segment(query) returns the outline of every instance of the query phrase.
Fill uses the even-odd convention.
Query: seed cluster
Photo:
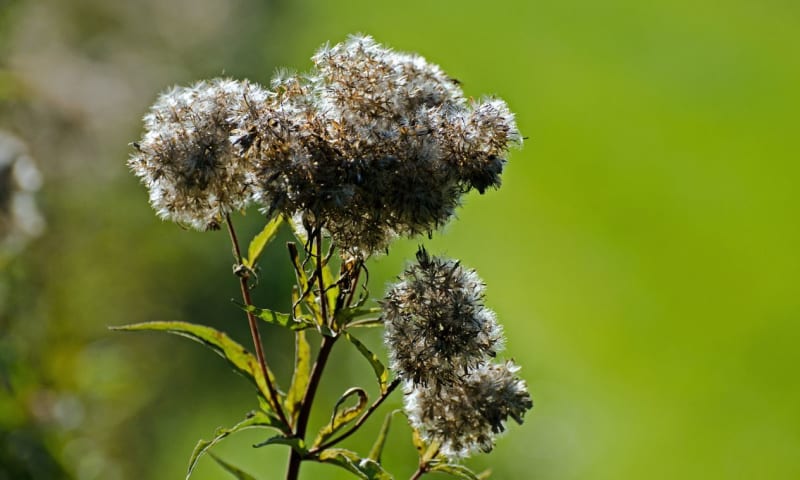
[[[217,229],[225,214],[244,208],[252,196],[252,175],[245,161],[236,154],[229,138],[233,126],[230,119],[234,112],[246,109],[247,105],[264,102],[269,93],[249,82],[226,79],[215,79],[210,81],[200,81],[189,87],[175,87],[161,95],[144,118],[146,132],[141,140],[134,144],[136,151],[128,162],[132,170],[149,188],[151,204],[161,218],[201,230]]]
[[[490,452],[493,448],[496,435],[505,431],[505,423],[509,417],[521,424],[525,413],[533,404],[525,382],[515,375],[520,367],[509,361],[501,364],[484,364],[472,371],[457,384],[438,392],[428,388],[410,388],[406,397],[406,408],[411,424],[420,431],[427,440],[441,442],[441,453],[450,458],[463,458],[476,451]]]
[[[505,430],[505,422],[509,417],[521,424],[524,413],[534,406],[524,381],[515,375],[519,368],[511,362],[491,364],[504,339],[494,313],[484,307],[484,286],[474,271],[465,269],[456,261],[430,257],[423,248],[417,253],[417,263],[407,268],[398,282],[391,287],[382,303],[385,328],[385,342],[388,347],[392,370],[405,381],[406,409],[411,422],[429,442],[440,442],[443,455],[456,458],[466,456],[476,451],[492,450],[495,436]]]
[[[385,249],[395,237],[430,233],[450,219],[465,192],[498,187],[508,148],[522,140],[511,113],[502,100],[466,101],[457,82],[419,56],[395,52],[364,36],[356,36],[332,47],[323,47],[313,56],[314,68],[307,75],[280,75],[273,80],[271,92],[247,81],[214,80],[172,90],[162,95],[145,118],[146,133],[128,164],[150,189],[151,202],[160,216],[204,230],[215,226],[223,215],[254,201],[265,211],[303,217],[303,223],[328,233],[340,248],[365,256]]]
[[[390,365],[396,373],[416,386],[430,387],[436,390],[456,384],[472,370],[484,363],[487,356],[494,357],[502,345],[502,332],[493,312],[484,306],[484,285],[473,270],[465,269],[456,261],[430,257],[423,248],[417,254],[418,263],[408,267],[401,277],[401,281],[392,286],[382,303],[385,322],[385,339],[390,348]]]

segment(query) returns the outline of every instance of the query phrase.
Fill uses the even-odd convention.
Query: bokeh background
[[[195,441],[239,420],[255,403],[250,387],[215,356],[187,340],[155,334],[112,334],[106,326],[158,319],[188,320],[224,328],[247,344],[245,320],[231,301],[237,294],[225,232],[198,234],[158,221],[146,203],[146,193],[124,166],[147,107],[164,88],[222,74],[267,83],[278,66],[307,70],[314,49],[359,31],[399,50],[418,52],[461,81],[469,96],[498,95],[509,103],[528,142],[511,155],[501,190],[468,196],[456,220],[432,239],[399,242],[387,256],[371,262],[372,296],[378,298],[422,240],[431,251],[455,257],[477,269],[488,285],[488,303],[499,315],[509,339],[505,355],[521,364],[536,404],[522,427],[512,426],[492,454],[469,460],[474,469],[492,468],[497,479],[800,479],[800,196],[797,192],[800,166],[800,4],[794,1],[580,0],[404,1],[106,0],[0,0],[0,128],[22,139],[43,174],[37,203],[48,226],[21,251],[3,252],[0,299],[0,479],[181,479]],[[251,430],[223,442],[216,452],[264,480],[284,477],[286,447],[250,449],[265,433]],[[312,422],[324,423],[332,401],[348,386],[373,384],[369,366],[340,347]],[[291,277],[280,242],[265,259],[255,302],[285,310]],[[391,431],[388,469],[407,479],[416,466],[408,428],[399,421]],[[292,360],[285,334],[268,330],[267,355],[278,371]],[[333,467],[305,464],[304,478],[349,478]],[[226,478],[208,457],[196,469],[196,480]],[[255,210],[239,221],[242,232],[255,233],[261,219]],[[364,453],[371,442],[369,433],[347,445]],[[378,333],[364,340],[383,353]],[[383,411],[401,406],[399,395]]]

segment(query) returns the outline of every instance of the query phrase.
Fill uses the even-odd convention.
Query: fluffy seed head
[[[236,120],[244,140],[242,152],[256,164],[256,197],[265,210],[279,209],[290,215],[299,213],[314,228],[324,228],[343,249],[366,255],[385,249],[394,238],[432,232],[450,219],[466,191],[498,185],[509,140],[518,136],[512,116],[500,100],[474,105],[466,101],[457,82],[422,57],[393,51],[364,36],[355,36],[340,44],[320,49],[313,58],[315,68],[307,76],[280,74],[273,82],[276,98]]]
[[[510,418],[521,424],[525,413],[534,406],[524,381],[515,375],[519,368],[510,361],[500,364],[485,364],[473,371],[459,383],[440,390],[406,384],[406,395],[405,408],[411,423],[428,443],[437,442],[441,444],[441,453],[450,458],[462,458],[479,451],[488,452],[493,448],[496,436],[504,431],[506,421]]]
[[[243,207],[251,197],[266,211],[280,211],[289,216],[300,216],[311,228],[326,231],[341,249],[361,257],[385,250],[394,238],[429,233],[446,223],[453,215],[465,192],[499,186],[508,147],[521,140],[513,116],[503,101],[493,99],[477,103],[465,100],[458,82],[420,56],[395,52],[366,36],[354,36],[341,44],[320,49],[313,58],[314,67],[308,75],[278,74],[272,84],[274,94],[245,81],[215,80],[173,90],[162,95],[145,118],[146,133],[128,164],[149,188],[151,202],[160,216],[201,229],[215,228],[224,213]]]
[[[251,195],[252,181],[248,166],[235,152],[229,138],[233,127],[231,117],[237,112],[245,111],[264,100],[267,95],[261,88],[248,82],[223,79],[197,82],[189,87],[176,87],[162,94],[144,117],[145,133],[140,142],[134,144],[136,151],[127,162],[133,171],[149,189],[151,204],[161,218],[171,220],[200,230],[217,229],[224,214],[245,207]]]
[[[473,270],[465,269],[456,261],[431,257],[421,248],[417,256],[418,262],[405,270],[398,283],[393,285],[382,302],[385,328],[385,342],[388,348],[392,368],[399,376],[415,385],[430,386],[435,390],[458,382],[473,369],[485,362],[488,357],[493,357],[502,345],[502,332],[493,312],[484,307],[484,285]]]

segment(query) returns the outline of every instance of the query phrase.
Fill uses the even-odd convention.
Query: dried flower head
[[[505,430],[505,424],[509,417],[521,425],[525,413],[532,408],[533,403],[524,381],[515,375],[520,368],[509,361],[501,364],[486,364],[473,371],[459,383],[438,391],[434,389],[407,384],[405,408],[412,426],[419,430],[424,440],[430,444],[435,441],[441,443],[440,452],[448,457],[461,458],[479,451],[488,452],[493,448],[496,436]]]
[[[44,221],[36,205],[34,194],[40,188],[42,180],[41,175],[29,155],[25,144],[16,137],[0,130],[0,245],[6,251],[16,251],[23,247],[28,240],[39,235],[44,228]]]
[[[385,342],[388,347],[391,367],[397,375],[415,385],[430,386],[435,390],[458,382],[499,350],[502,343],[502,332],[493,312],[484,306],[484,285],[473,270],[465,269],[456,261],[430,257],[423,248],[417,254],[418,263],[408,267],[395,285],[388,292],[382,303],[385,328]]]
[[[484,193],[486,189],[500,186],[500,176],[506,161],[507,152],[510,146],[522,143],[522,137],[516,126],[513,115],[504,101],[497,99],[490,99],[471,104],[468,112],[449,112],[438,120],[446,123],[435,131],[444,132],[442,140],[443,158],[458,171],[458,177],[463,184]]]
[[[245,207],[252,195],[252,180],[248,165],[235,153],[229,138],[233,127],[231,120],[234,113],[244,111],[264,101],[270,95],[261,88],[248,82],[224,79],[197,82],[190,87],[176,87],[162,94],[144,117],[145,133],[140,142],[133,144],[137,151],[129,159],[128,165],[149,189],[151,204],[160,217],[193,227],[198,230],[217,229],[224,214]]]
[[[383,247],[397,235],[410,236],[435,230],[451,218],[464,193],[474,187],[483,192],[488,185],[495,185],[504,160],[493,163],[483,160],[489,156],[502,160],[509,142],[495,137],[496,123],[489,129],[489,122],[467,103],[457,82],[421,56],[395,52],[377,43],[369,36],[353,36],[343,43],[330,48],[323,48],[314,56],[319,102],[332,124],[338,125],[329,138],[350,161],[348,170],[357,172],[350,208],[336,213],[327,228],[335,235],[370,252]],[[504,117],[506,132],[518,132],[510,114]],[[484,174],[492,180],[474,182],[485,168],[492,170]],[[503,144],[502,152],[493,146]],[[365,243],[361,238],[378,241]]]
[[[238,128],[234,133],[234,144],[251,165],[256,181],[254,192],[256,200],[267,211],[279,210],[288,215],[313,216],[321,218],[328,216],[331,212],[345,209],[350,202],[353,180],[348,177],[353,174],[348,168],[347,160],[330,141],[326,132],[329,126],[318,110],[311,89],[300,77],[287,77],[272,83],[277,92],[266,101],[236,117]]]
[[[290,215],[299,213],[313,228],[324,228],[342,248],[367,255],[386,248],[393,238],[431,232],[450,219],[466,191],[497,186],[508,146],[520,139],[514,120],[504,103],[498,100],[473,105],[465,100],[457,82],[420,56],[394,52],[368,37],[354,36],[341,44],[320,49],[313,58],[315,69],[307,76],[281,74],[272,82],[277,96],[238,117],[237,144],[255,166],[257,200],[267,210],[279,209]]]

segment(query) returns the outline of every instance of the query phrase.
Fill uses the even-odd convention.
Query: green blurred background
[[[468,96],[497,95],[509,102],[528,141],[512,153],[501,190],[468,197],[456,220],[425,245],[433,252],[459,258],[488,282],[488,305],[497,311],[508,336],[506,355],[521,364],[536,404],[522,427],[512,426],[492,453],[467,462],[477,469],[491,467],[497,479],[800,479],[800,202],[796,191],[800,166],[800,4],[794,1],[479,1],[437,2],[194,0],[0,0],[0,127],[25,139],[45,178],[38,200],[48,225],[45,233],[3,266],[0,282],[0,479],[178,479],[184,474],[188,456],[198,438],[208,438],[217,426],[234,424],[255,404],[251,389],[215,356],[186,340],[152,334],[110,333],[105,326],[157,319],[189,320],[224,328],[246,344],[245,320],[230,300],[238,295],[224,233],[198,234],[158,221],[146,203],[146,193],[124,166],[147,107],[165,87],[224,74],[266,83],[279,65],[304,71],[315,48],[362,31],[399,50],[418,52],[461,81]],[[282,479],[287,455],[285,447],[249,448],[265,434],[251,431],[225,441],[216,452],[263,479]],[[347,386],[373,383],[368,365],[338,346],[314,423],[324,422],[332,402]],[[291,274],[280,242],[266,258],[255,302],[285,310]],[[390,255],[371,262],[372,295],[377,298],[417,248],[418,240],[399,242]],[[416,466],[408,428],[397,422],[391,434],[388,468],[406,479]],[[267,355],[277,370],[286,370],[292,355],[283,332],[268,331]],[[350,478],[331,466],[304,465],[304,478]],[[193,479],[214,479],[226,476],[210,459],[202,460]],[[261,219],[255,210],[241,220],[241,231],[254,233]],[[367,435],[348,444],[364,453],[371,441]],[[377,333],[365,341],[382,352]],[[386,407],[399,407],[399,394]]]

